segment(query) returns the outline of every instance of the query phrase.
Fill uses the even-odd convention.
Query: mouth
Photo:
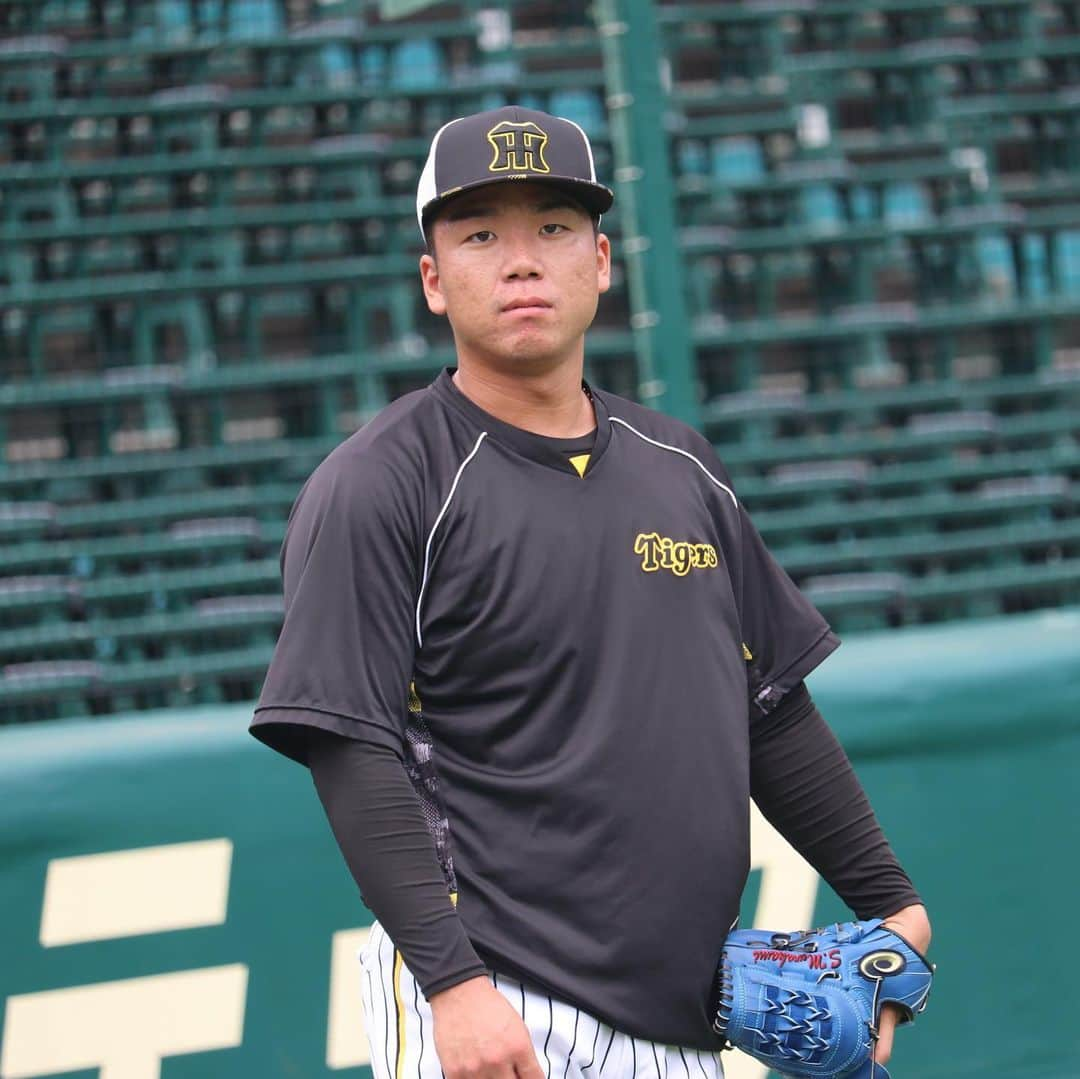
[[[525,314],[536,314],[551,309],[552,303],[539,297],[522,297],[505,304],[501,309],[503,313],[518,312]]]

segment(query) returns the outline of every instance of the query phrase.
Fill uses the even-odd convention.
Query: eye
[[[466,237],[466,243],[475,243],[480,244],[484,243],[495,235],[489,230],[481,230]]]
[[[542,226],[541,232],[546,235],[556,235],[560,232],[565,230],[566,226],[556,223],[548,223]]]

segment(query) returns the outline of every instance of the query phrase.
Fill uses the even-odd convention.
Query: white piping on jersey
[[[421,616],[421,608],[430,570],[430,555],[434,536],[442,520],[448,509],[464,470],[476,454],[482,442],[488,436],[485,430],[478,437],[472,449],[462,462],[456,473],[449,492],[437,516],[428,536],[425,548],[423,574],[416,605],[415,618],[415,624],[417,647],[422,647]]]
[[[734,492],[712,474],[696,456],[678,447],[657,441],[646,436],[624,420],[611,415],[610,422],[622,425],[642,440],[656,447],[667,450],[687,458],[696,464],[701,471],[710,479],[713,484],[722,490],[729,496],[736,507],[738,503]]]

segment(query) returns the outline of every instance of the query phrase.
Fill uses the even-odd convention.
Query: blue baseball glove
[[[713,1029],[733,1047],[741,1049],[784,1076],[812,1079],[890,1079],[885,1068],[872,1060],[881,1007],[890,1002],[900,1007],[903,1023],[911,1020],[926,1007],[934,969],[923,955],[876,919],[837,924],[810,932],[775,933],[757,929],[733,931],[727,936],[717,974]]]

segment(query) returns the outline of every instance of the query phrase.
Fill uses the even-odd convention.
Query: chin
[[[506,371],[518,374],[544,374],[559,368],[565,361],[566,352],[549,348],[520,348],[503,352],[495,359],[495,363]]]
[[[565,341],[544,333],[526,331],[511,336],[498,339],[493,342],[489,354],[499,357],[508,363],[518,364],[531,363],[542,363],[554,356],[565,353],[567,345]]]

